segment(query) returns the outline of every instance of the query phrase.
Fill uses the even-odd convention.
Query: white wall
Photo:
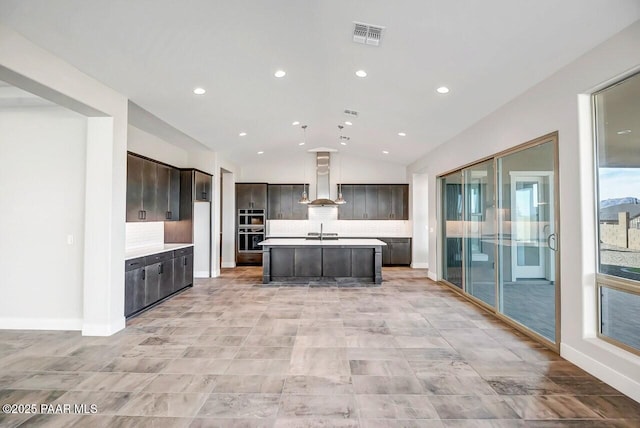
[[[222,216],[222,242],[221,267],[235,267],[235,185],[233,173],[221,170],[222,178],[222,187],[221,191],[222,205],[223,209]],[[215,212],[219,213],[220,209]]]
[[[172,144],[156,136],[130,125],[128,127],[127,150],[179,168],[188,168],[189,155],[187,151]]]
[[[428,217],[428,174],[412,174],[412,193],[410,209],[413,221],[412,252],[412,267],[417,268],[429,268],[429,234],[428,230],[429,226],[426,221]]]
[[[84,215],[83,292],[83,334],[109,335],[125,327],[123,310],[124,300],[124,263],[126,183],[127,100],[124,96],[81,72],[76,68],[35,45],[11,29],[0,25],[0,65],[6,70],[0,78],[11,83],[10,78],[20,77],[24,89],[46,98],[55,92],[57,102],[68,102],[67,107],[91,112],[92,117],[87,120],[87,137],[84,211],[68,208],[65,213],[73,216]],[[36,325],[25,322],[20,328],[68,328],[62,323],[46,325],[36,321]],[[31,248],[32,254],[39,254],[40,245]],[[21,165],[25,171],[29,168],[29,163]],[[78,297],[65,296],[71,300]]]
[[[82,328],[83,308],[83,266],[85,171],[87,118],[58,106],[7,109],[0,109],[0,207],[0,270],[1,274],[0,287],[0,328],[46,328],[50,326],[78,330]],[[68,236],[72,237],[72,244],[67,243]]]
[[[640,67],[640,22],[637,22],[534,87],[411,165],[408,172],[426,172],[428,176],[428,219],[414,225],[417,230],[423,223],[435,229],[429,236],[429,267],[440,276],[440,268],[436,262],[436,175],[554,131],[559,131],[559,180],[561,259],[561,354],[568,359],[632,397],[640,402],[640,357],[624,351],[595,338],[596,313],[594,284],[595,268],[595,230],[592,147],[588,95],[580,98],[584,117],[579,121],[579,94],[586,94]]]
[[[315,185],[316,181],[316,153],[296,152],[288,156],[273,157],[265,155],[260,156],[256,155],[256,159],[242,164],[239,182],[295,183],[301,183],[306,180],[310,184],[309,197],[314,200],[316,193]],[[394,184],[407,183],[406,167],[400,164],[367,159],[359,157],[337,153],[331,153],[330,178],[331,199],[336,199],[336,186],[338,182],[347,183]]]

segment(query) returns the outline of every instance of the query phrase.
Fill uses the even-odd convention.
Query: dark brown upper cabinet
[[[210,202],[212,197],[211,192],[212,180],[212,176],[201,172],[194,169],[194,182],[195,187],[194,200],[204,202]]]
[[[257,210],[267,210],[267,183],[236,183],[236,209],[240,210],[241,209],[246,210],[250,209]]]
[[[345,220],[408,220],[408,185],[404,184],[384,184],[380,185],[366,184],[342,184],[342,190],[343,196],[347,203],[339,206],[338,213],[338,219]]]
[[[304,220],[308,219],[308,205],[298,203],[304,190],[304,185],[300,184],[269,184],[267,189],[268,199],[267,219],[272,220],[282,219],[293,220]]]

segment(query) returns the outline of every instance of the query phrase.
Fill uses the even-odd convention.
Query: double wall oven
[[[238,253],[261,253],[262,249],[258,244],[265,239],[265,210],[259,209],[238,209],[238,226],[237,247]]]

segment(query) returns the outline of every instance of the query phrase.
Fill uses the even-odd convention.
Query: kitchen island
[[[382,283],[382,247],[387,244],[377,239],[329,239],[325,240],[297,238],[271,238],[259,243],[263,249],[263,284],[276,284],[280,283],[291,284],[325,285],[342,286],[353,286]]]

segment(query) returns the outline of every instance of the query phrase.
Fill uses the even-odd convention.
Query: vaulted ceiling
[[[0,22],[130,98],[133,102],[197,140],[237,162],[255,159],[258,151],[280,156],[315,146],[338,147],[346,153],[408,164],[453,136],[639,18],[639,0],[399,0],[245,0],[225,1],[203,0],[0,0]],[[376,47],[352,42],[354,20],[385,27],[381,44]],[[354,123],[343,131],[350,139],[347,146],[339,146],[337,125],[349,120]],[[308,125],[306,146],[300,146],[302,131],[293,121]],[[345,116],[344,109],[359,111],[357,120]],[[446,96],[435,92],[440,85],[451,88]],[[193,93],[195,86],[207,89],[200,97]],[[275,70],[287,71],[284,78],[273,77]],[[356,70],[366,70],[367,78],[356,77]]]

